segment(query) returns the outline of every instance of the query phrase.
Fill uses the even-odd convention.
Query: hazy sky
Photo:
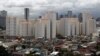
[[[67,13],[68,10],[71,10],[75,12],[79,12],[87,9],[91,11],[91,13],[95,16],[99,16],[100,14],[100,0],[0,0],[0,10],[7,10],[10,16],[11,15],[17,15],[18,16],[23,15],[24,11],[22,10],[26,7],[29,7],[31,12],[31,15],[34,16],[40,15],[44,12],[50,9],[51,11],[51,9],[60,13],[63,12]]]

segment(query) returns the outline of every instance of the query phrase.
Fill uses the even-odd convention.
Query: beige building
[[[47,36],[49,36],[50,33],[50,37],[49,37],[46,38],[52,39],[56,37],[56,12],[50,11],[48,11],[44,16],[43,18],[46,19],[48,19],[47,29],[48,33],[47,31]]]
[[[62,18],[62,19],[57,21],[57,33],[62,35],[63,36],[70,36],[79,35],[79,23],[78,18]]]
[[[19,20],[19,29],[18,27],[19,31],[19,36],[24,36],[22,37],[27,36],[33,36],[32,31],[33,31],[32,28],[32,23],[29,19],[29,21],[24,20],[26,19],[23,19]]]
[[[85,11],[82,13],[82,19],[83,17],[82,22],[82,34],[87,35],[89,35],[95,32],[96,30],[96,23],[95,18],[94,20],[92,16],[89,12]]]
[[[89,19],[87,22],[86,28],[87,26],[86,33],[88,35],[89,35],[96,32],[96,24],[95,19]]]
[[[51,11],[49,12],[47,12],[41,19],[37,19],[37,21],[35,25],[35,36],[36,38],[40,37],[44,38],[43,37],[47,39],[51,39],[56,37],[56,13]]]
[[[38,19],[34,26],[35,36],[35,38],[41,38],[39,37],[43,38],[44,36],[44,32],[45,34],[44,29],[45,25],[43,23],[41,19]]]
[[[6,22],[6,35],[9,36],[16,36],[18,32],[17,26],[18,26],[17,22],[18,24],[18,19],[17,21],[16,17],[7,17]]]
[[[34,30],[33,32],[34,24],[34,20],[31,20],[31,19],[28,21],[27,21],[24,19],[22,19],[14,17],[7,17],[6,22],[6,35],[9,36],[18,36],[23,37],[27,36],[31,37],[34,36]]]

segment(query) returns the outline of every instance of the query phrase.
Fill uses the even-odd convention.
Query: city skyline
[[[91,14],[92,13],[86,12],[88,11],[83,11],[82,14],[82,18],[75,17],[74,18],[72,13],[70,10],[67,17],[61,18],[58,20],[57,21],[57,17],[56,12],[52,11],[48,11],[47,13],[40,18],[38,19],[29,19],[28,17],[26,21],[26,18],[20,19],[21,18],[13,17],[14,16],[7,17],[6,22],[6,35],[9,36],[13,36],[11,37],[15,36],[26,37],[31,37],[40,38],[38,37],[52,39],[52,38],[56,38],[56,35],[60,34],[61,35],[65,37],[66,36],[72,36],[81,35],[85,35],[90,36],[92,34],[97,32],[96,27],[96,21]],[[25,15],[25,17],[29,16],[27,15],[26,14],[28,14],[29,13],[25,13]],[[78,21],[81,19],[83,21]],[[27,12],[29,11],[24,11]]]
[[[100,4],[100,0],[0,0],[0,56],[100,56],[100,10],[99,6]]]
[[[0,10],[7,10],[8,11],[8,15],[21,16],[21,18],[23,14],[24,15],[23,9],[27,7],[28,8],[30,8],[31,14],[30,12],[31,17],[30,15],[31,18],[40,16],[41,15],[47,11],[47,10],[51,9],[60,13],[60,14],[65,13],[67,13],[68,10],[72,10],[74,13],[78,13],[84,10],[88,10],[92,13],[94,17],[99,17],[100,11],[99,13],[100,8],[99,7],[100,1],[98,0],[86,1],[88,0],[61,0],[63,1],[57,0],[52,0],[54,1],[50,0],[1,0],[0,3],[0,7],[1,9]]]

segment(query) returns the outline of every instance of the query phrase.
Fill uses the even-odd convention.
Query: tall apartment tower
[[[63,18],[56,23],[58,23],[57,26],[57,33],[61,34],[63,36],[72,36],[79,35],[79,23],[78,18]]]
[[[0,11],[0,28],[4,29],[5,31],[6,27],[6,23],[7,11],[3,10],[4,11]]]
[[[47,12],[46,16],[48,17],[46,18],[50,20],[50,39],[52,39],[56,37],[56,13],[53,11],[48,11],[50,12]]]
[[[28,37],[28,29],[29,27],[28,26],[30,25],[28,21],[29,19],[29,8],[25,8],[25,16],[26,22],[24,23],[26,28],[26,34]]]
[[[7,17],[6,22],[6,35],[9,36],[17,36],[18,31],[17,27],[19,26],[17,24],[18,22],[16,18],[17,17]]]
[[[31,20],[27,21],[24,19],[20,19],[19,22],[19,36],[28,37],[29,37],[33,36],[32,31],[32,22],[30,21]]]
[[[25,8],[25,19],[28,20],[29,16],[29,8]]]
[[[50,11],[46,12],[46,14],[44,16],[43,15],[41,19],[38,19],[35,25],[35,37],[44,37],[46,39],[52,39],[56,37],[56,13],[52,11]]]
[[[35,23],[34,27],[35,31],[34,29],[35,33],[35,38],[41,38],[45,37],[45,30],[44,32],[45,27],[44,29],[45,25],[42,19],[37,19],[36,23]]]
[[[84,11],[83,13],[82,11],[82,34],[87,35],[89,35],[95,32],[96,28],[95,18],[94,20],[92,16],[88,11]]]

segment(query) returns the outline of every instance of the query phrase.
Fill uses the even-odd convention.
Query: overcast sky
[[[88,9],[96,18],[98,16],[99,18],[100,12],[100,0],[0,0],[0,10],[7,10],[9,14],[9,15],[13,15],[20,16],[24,14],[24,10],[23,12],[24,8],[28,7],[29,9],[30,7],[31,15],[32,16],[36,16],[40,15],[44,12],[51,9],[60,13],[64,13],[62,12],[67,13],[68,10],[71,10],[75,12],[75,13],[78,12],[76,13],[83,11],[83,10],[87,10]]]

